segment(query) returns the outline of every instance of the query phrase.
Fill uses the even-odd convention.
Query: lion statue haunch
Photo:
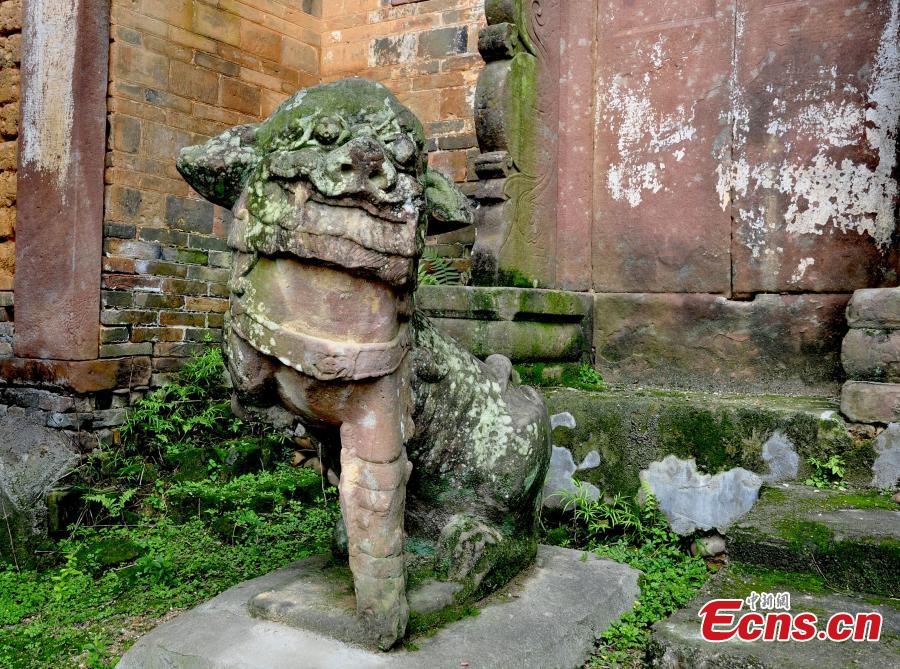
[[[513,384],[511,363],[500,355],[481,363],[412,309],[418,262],[428,224],[446,230],[472,223],[470,203],[445,176],[428,169],[421,123],[382,85],[353,78],[302,91],[289,98],[263,124],[235,127],[205,144],[183,149],[177,163],[181,175],[206,199],[233,210],[234,220],[227,244],[234,252],[224,344],[237,412],[253,414],[297,435],[307,428],[337,452],[329,454],[340,474],[339,489],[346,543],[360,617],[381,647],[387,649],[404,635],[408,617],[406,582],[408,568],[425,569],[460,584],[459,598],[474,597],[500,586],[534,558],[541,489],[550,458],[549,423],[545,405],[535,390]]]

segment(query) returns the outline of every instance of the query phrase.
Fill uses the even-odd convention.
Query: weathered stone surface
[[[559,104],[558,199],[556,223],[556,287],[571,290],[588,291],[592,286],[591,267],[592,244],[591,240],[593,220],[594,130],[594,87],[583,84],[594,81],[594,66],[595,28],[597,11],[591,3],[575,2],[560,2],[560,55]]]
[[[543,485],[550,459],[550,421],[544,401],[536,390],[513,383],[511,363],[501,355],[490,356],[483,364],[417,314],[414,318],[415,346],[413,352],[414,431],[406,445],[414,468],[408,487],[406,532],[422,546],[433,546],[435,557],[422,559],[422,567],[440,570],[442,560],[449,561],[449,578],[465,584],[465,596],[480,590],[488,593],[532,559],[536,544],[535,532]]]
[[[576,465],[571,452],[569,449],[554,446],[549,467],[543,489],[543,507],[550,509],[562,509],[566,504],[563,494],[579,492],[574,475],[577,471],[585,469],[592,469],[600,464],[598,454],[596,464],[586,463],[593,466]],[[584,491],[590,499],[595,500],[600,499],[600,490],[592,484],[587,482],[580,482]],[[590,453],[596,454],[596,450]]]
[[[870,440],[854,440],[838,413],[836,403],[825,399],[781,397],[727,396],[693,393],[617,390],[593,392],[561,388],[544,390],[544,395],[551,414],[569,411],[578,423],[572,430],[554,430],[554,443],[571,451],[576,462],[582,462],[592,450],[601,455],[601,465],[593,470],[576,472],[575,478],[591,482],[608,494],[634,495],[640,490],[639,472],[672,453],[683,459],[694,458],[700,470],[712,474],[741,466],[762,477],[773,472],[763,457],[765,446],[777,434],[783,435],[799,456],[798,476],[801,480],[811,472],[806,458],[840,454],[848,464],[847,480],[867,485],[872,477],[871,467],[874,457]]]
[[[888,423],[900,420],[900,384],[849,381],[844,384],[841,394],[841,411],[849,420],[864,423]]]
[[[521,288],[491,287],[420,286],[416,294],[416,306],[432,319],[438,329],[455,339],[476,356],[482,358],[495,353],[505,355],[515,362],[551,360],[580,360],[589,353],[591,337],[592,305],[590,296],[582,293]]]
[[[725,210],[715,191],[719,147],[723,140],[721,119],[727,117],[730,97],[720,83],[731,75],[734,14],[708,2],[701,5],[653,2],[653,6],[604,4],[598,10],[595,72],[580,84],[595,93],[597,100],[594,122],[593,235],[593,289],[599,291],[694,292],[728,292],[731,287],[731,213]]]
[[[893,288],[869,289],[862,289],[855,291],[848,305],[846,314],[848,325],[853,328],[896,329],[900,328],[900,287]]]
[[[799,458],[794,445],[787,436],[779,431],[775,431],[763,445],[762,458],[770,470],[761,477],[764,482],[771,483],[796,480],[799,469]]]
[[[874,474],[871,485],[878,488],[887,489],[896,489],[900,484],[900,423],[891,423],[878,437],[875,442],[875,448],[876,458],[872,468]]]
[[[330,463],[320,462],[322,470],[340,471],[339,486],[346,545],[363,636],[387,651],[404,633],[407,621],[405,534],[420,548],[416,569],[438,572],[461,587],[460,601],[495,590],[534,558],[540,491],[549,458],[549,417],[537,392],[511,384],[512,365],[508,359],[493,355],[484,364],[439,333],[411,305],[428,219],[445,229],[469,225],[473,219],[468,201],[448,179],[428,170],[423,127],[382,84],[350,78],[301,91],[287,100],[263,123],[231,129],[203,145],[182,149],[177,169],[196,190],[217,204],[233,207],[234,220],[227,244],[235,251],[229,285],[231,308],[225,323],[225,351],[235,391],[235,406],[298,435],[298,425],[307,425],[328,447]],[[442,33],[435,33],[428,49],[441,48]]]
[[[720,296],[701,294],[620,294],[595,294],[594,341],[599,369],[609,381],[664,387],[677,387],[695,390],[725,390],[766,394],[836,395],[841,374],[839,360],[841,341],[846,331],[843,313],[848,299],[847,295],[758,295],[753,301],[730,301]]]
[[[721,535],[713,533],[713,534],[696,538],[691,545],[691,551],[692,555],[706,557],[714,557],[725,552],[726,548],[725,539]]]
[[[649,654],[650,666],[660,669],[819,669],[825,667],[865,667],[869,669],[894,669],[900,652],[900,612],[889,603],[876,604],[859,597],[853,597],[826,591],[805,592],[788,574],[783,575],[781,582],[774,585],[772,575],[758,573],[732,565],[710,580],[690,603],[667,619],[655,624]],[[711,643],[700,640],[700,608],[713,598],[743,599],[753,592],[791,592],[791,612],[814,611],[818,617],[820,630],[830,616],[839,612],[859,613],[876,611],[883,616],[882,637],[878,643],[839,643],[814,639],[807,642],[769,643],[761,641],[750,643],[734,640],[722,643]]]
[[[24,416],[6,414],[0,417],[0,522],[4,523],[8,531],[0,534],[0,553],[12,561],[25,563],[32,558],[31,542],[46,533],[47,511],[45,501],[47,494],[54,484],[66,475],[78,461],[79,456],[70,438]]]
[[[848,377],[854,380],[894,383],[900,382],[900,330],[867,329],[851,329],[843,340],[841,358],[842,365]]]
[[[731,559],[777,570],[808,573],[822,576],[832,588],[842,591],[877,593],[892,596],[900,589],[900,511],[880,492],[820,490],[808,486],[782,484],[776,487],[764,489],[759,502],[748,515],[732,527],[727,536],[727,548]]]
[[[657,499],[673,530],[678,534],[687,535],[697,530],[715,529],[723,534],[736,520],[748,513],[756,501],[762,482],[759,476],[742,468],[735,468],[715,475],[699,474],[694,460],[679,460],[676,456],[670,455],[660,462],[651,464],[649,468],[641,472],[641,481],[647,485]]]
[[[500,13],[486,5],[485,14],[491,24],[486,30],[485,44],[509,45],[508,49],[492,47],[485,50],[491,60],[480,73],[475,95],[475,127],[481,153],[505,152],[509,158],[509,173],[500,182],[499,196],[477,197],[481,205],[476,214],[477,237],[473,250],[473,280],[476,285],[555,286],[556,229],[559,122],[560,50],[553,45],[559,43],[561,12],[559,0],[551,0],[538,4],[516,0]],[[491,39],[505,22],[515,30],[515,38]],[[513,21],[500,18],[514,13]]]
[[[469,665],[483,669],[520,669],[524,667],[555,667],[571,669],[582,666],[592,651],[596,636],[631,608],[639,593],[636,570],[577,551],[541,546],[535,566],[485,604],[478,615],[451,624],[429,637],[414,640],[419,650],[379,654],[323,636],[275,622],[250,617],[246,603],[263,592],[290,587],[303,567],[303,562],[240,585],[152,631],[142,639],[123,657],[117,669],[382,669],[455,669]],[[318,601],[323,619],[331,607],[341,606],[328,597]]]
[[[13,358],[0,359],[0,379],[14,380],[17,384],[55,387],[83,394],[99,391],[148,385],[151,377],[151,362],[149,358],[137,356],[133,357],[83,361],[66,361]]]
[[[858,288],[897,285],[900,253],[896,228],[896,140],[900,122],[900,98],[896,95],[898,7],[892,3],[870,3],[847,15],[838,3],[822,6],[814,2],[797,2],[786,11],[782,5],[742,0],[734,5],[735,38],[729,60],[734,72],[730,116],[737,120],[726,146],[722,146],[716,191],[732,220],[733,291],[738,294],[787,291],[850,292]],[[846,123],[839,123],[833,111],[839,109]]]
[[[81,0],[60,5],[52,0],[27,0],[23,7],[22,96],[17,205],[15,307],[16,330],[13,350],[20,357],[65,360],[92,360],[98,358],[101,260],[102,251],[109,39],[109,3],[104,0]]]

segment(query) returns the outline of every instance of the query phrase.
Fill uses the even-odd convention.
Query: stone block
[[[126,342],[128,343],[101,344],[100,349],[100,358],[114,358],[126,356],[150,356],[153,352],[152,344],[146,343]]]
[[[118,388],[145,386],[150,380],[150,359],[145,357],[124,358],[83,361],[65,361],[12,358],[0,360],[0,378],[9,382],[13,381],[19,384],[52,387],[83,394]]]
[[[106,223],[104,226],[104,236],[108,238],[129,239],[134,239],[136,232],[136,228],[134,225],[119,223]]]
[[[422,58],[440,58],[452,55],[465,53],[468,48],[468,30],[466,26],[455,27],[438,29],[424,32],[419,36],[418,45],[418,55]]]
[[[244,20],[241,24],[241,47],[246,51],[272,61],[278,61],[281,55],[282,43],[282,37],[274,31]]]
[[[47,509],[45,503],[46,495],[53,485],[68,473],[78,460],[78,453],[68,438],[58,431],[46,428],[42,423],[23,415],[8,413],[0,418],[0,517],[7,530],[0,535],[0,553],[23,567],[35,557],[29,548],[45,533]]]
[[[841,359],[844,370],[850,379],[893,383],[900,382],[900,330],[867,329],[851,329],[843,340]]]
[[[878,383],[858,381],[849,381],[844,384],[841,394],[841,412],[851,421],[863,423],[888,423],[900,421],[900,384],[888,383]]]
[[[295,69],[312,74],[318,74],[319,70],[319,52],[314,47],[289,37],[284,37],[281,52],[281,64],[287,67]]]
[[[112,141],[113,147],[117,150],[129,153],[135,153],[140,149],[141,135],[141,123],[139,119],[121,114],[116,114],[111,117],[110,121],[112,136]]]
[[[241,21],[238,16],[217,8],[200,3],[193,3],[192,28],[194,32],[212,39],[236,46],[241,44]]]
[[[777,570],[808,573],[820,576],[836,591],[873,593],[893,596],[900,588],[900,515],[893,503],[876,491],[849,493],[845,491],[825,490],[796,484],[764,489],[759,502],[747,516],[733,526],[727,537],[727,550],[732,560]]]
[[[900,485],[900,423],[891,423],[878,437],[875,443],[876,459],[872,466],[873,478],[870,484],[874,487],[891,490],[896,490]]]
[[[169,60],[166,56],[121,43],[113,43],[111,50],[111,57],[114,74],[117,79],[129,81],[166,90],[168,86],[169,80]]]
[[[717,394],[646,390],[611,390],[596,392],[566,388],[545,388],[544,395],[550,415],[568,412],[574,417],[575,427],[568,430],[556,429],[553,434],[553,444],[570,449],[576,462],[583,462],[593,450],[600,454],[601,466],[576,473],[576,478],[589,482],[609,494],[635,495],[640,490],[639,473],[671,454],[683,460],[694,458],[700,472],[713,474],[741,467],[762,477],[802,479],[811,472],[806,458],[840,454],[848,464],[847,481],[866,485],[871,479],[874,456],[870,440],[854,440],[838,412],[836,403],[825,399],[760,396],[725,396]]]
[[[695,459],[682,460],[670,454],[663,461],[652,463],[640,476],[642,483],[649,487],[667,518],[673,531],[683,536],[689,535],[698,530],[715,530],[723,534],[737,520],[747,514],[756,502],[763,481],[758,475],[739,467],[727,470],[715,475],[698,473]]]
[[[589,353],[589,340],[591,313],[591,300],[589,295],[559,291],[515,288],[481,287],[421,286],[417,293],[417,307],[423,310],[441,331],[454,338],[479,358],[496,353],[505,355],[515,362],[550,360],[577,361]]]
[[[258,116],[260,112],[260,92],[259,88],[234,79],[223,77],[221,81],[219,103],[223,106],[251,116]]]
[[[656,294],[603,293],[595,295],[594,340],[597,366],[606,379],[614,382],[649,386],[771,394],[836,395],[841,377],[839,352],[846,330],[844,312],[849,296],[844,294],[788,295],[759,294],[753,301],[731,301],[721,296],[706,294]]]
[[[237,77],[241,71],[241,65],[200,51],[196,51],[193,60],[194,64],[220,73],[230,77]]]
[[[178,61],[173,61],[171,65],[169,91],[180,96],[201,101],[208,104],[215,104],[218,99],[219,76],[215,73],[196,66]]]
[[[863,289],[855,291],[851,299],[846,312],[848,324],[851,328],[900,329],[900,287],[895,288]]]

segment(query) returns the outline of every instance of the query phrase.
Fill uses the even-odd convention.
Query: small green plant
[[[708,576],[707,564],[700,558],[691,557],[681,538],[671,531],[655,497],[646,485],[642,489],[643,504],[620,495],[608,498],[593,499],[585,485],[576,482],[576,491],[560,494],[569,515],[566,537],[560,536],[559,528],[549,528],[545,539],[551,543],[589,550],[602,557],[626,563],[642,572],[640,579],[641,595],[634,608],[599,638],[596,653],[587,666],[591,669],[606,669],[643,666],[644,649],[649,641],[651,626],[687,603],[698,591]]]
[[[807,463],[814,468],[811,475],[805,480],[805,484],[811,486],[821,489],[832,487],[841,487],[846,473],[846,464],[842,457],[838,455],[831,455],[826,461],[815,457],[811,457],[807,459]]]
[[[584,389],[591,390],[606,390],[607,386],[604,380],[600,374],[595,368],[588,364],[583,364],[579,366],[578,375],[578,382]]]
[[[418,285],[465,285],[468,281],[467,274],[458,270],[454,265],[453,259],[438,255],[433,249],[425,248],[418,268]]]

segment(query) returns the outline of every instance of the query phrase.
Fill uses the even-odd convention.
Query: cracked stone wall
[[[646,6],[600,3],[597,16],[594,83],[595,169],[593,178],[592,283],[596,295],[595,344],[600,368],[610,380],[738,391],[836,394],[841,377],[839,343],[846,329],[843,311],[854,289],[896,285],[900,279],[900,230],[897,223],[897,145],[900,116],[900,0],[787,2],[744,0],[679,1]]]

